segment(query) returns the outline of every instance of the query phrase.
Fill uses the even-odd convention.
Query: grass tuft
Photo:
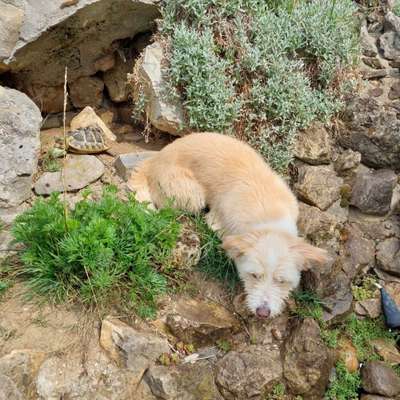
[[[117,198],[116,189],[108,188],[98,202],[85,199],[76,204],[75,209],[64,215],[64,205],[57,194],[53,194],[48,200],[39,199],[30,210],[17,217],[13,228],[13,232],[16,242],[25,245],[21,257],[22,265],[21,270],[33,292],[47,296],[56,301],[78,299],[87,304],[102,303],[109,299],[119,290],[130,293],[130,302],[141,316],[150,317],[154,315],[157,298],[168,290],[168,277],[161,274],[158,270],[163,263],[167,263],[172,250],[176,243],[180,230],[177,211],[169,207],[156,212],[137,202],[132,197],[126,203]]]
[[[361,378],[359,372],[350,373],[346,368],[343,362],[339,362],[336,366],[336,375],[328,390],[325,395],[326,400],[355,400],[359,398],[358,392],[360,388],[361,384]]]

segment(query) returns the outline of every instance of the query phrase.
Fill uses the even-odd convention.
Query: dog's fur
[[[270,169],[257,152],[241,141],[217,133],[202,133],[188,135],[175,141],[153,157],[144,161],[133,174],[130,179],[128,185],[136,194],[138,201],[148,201],[158,208],[163,206],[168,199],[174,199],[177,207],[196,213],[208,206],[209,212],[206,217],[209,225],[220,232],[223,240],[223,248],[234,261],[245,287],[249,310],[261,317],[273,316],[280,313],[291,290],[300,283],[300,271],[309,267],[311,261],[323,263],[326,259],[325,251],[312,246],[297,236],[297,227],[298,207],[296,199],[284,181]]]

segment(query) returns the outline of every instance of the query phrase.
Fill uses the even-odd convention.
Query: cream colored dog
[[[224,135],[213,133],[192,134],[176,140],[154,156],[144,161],[132,175],[128,184],[131,189],[136,192],[137,200],[150,202],[158,208],[163,206],[168,199],[174,199],[176,207],[196,213],[208,207],[210,211],[206,217],[208,224],[221,233],[224,249],[234,261],[247,293],[247,302],[249,309],[259,317],[264,318],[276,315],[280,313],[291,290],[298,286],[300,279],[300,271],[308,268],[310,261],[323,263],[326,259],[326,252],[310,245],[298,236],[296,224],[298,213],[297,201],[284,181],[269,168],[260,155],[245,143]]]

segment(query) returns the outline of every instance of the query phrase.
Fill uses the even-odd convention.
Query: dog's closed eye
[[[263,278],[263,274],[257,273],[250,273],[250,276],[254,279],[259,280]]]

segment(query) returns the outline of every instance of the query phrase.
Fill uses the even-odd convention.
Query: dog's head
[[[327,255],[326,251],[315,247],[307,243],[302,239],[282,232],[270,231],[256,231],[245,235],[227,236],[223,242],[223,247],[227,253],[234,261],[244,285],[247,296],[247,303],[250,310],[260,318],[265,318],[279,314],[282,310],[285,302],[292,290],[298,286],[300,279],[301,271],[311,267],[312,262],[323,263],[327,261]]]

